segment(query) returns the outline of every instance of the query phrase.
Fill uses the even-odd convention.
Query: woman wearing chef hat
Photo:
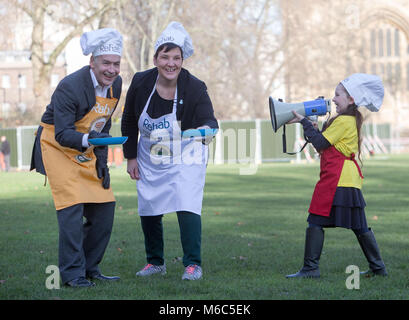
[[[195,77],[182,67],[183,61],[193,54],[192,40],[182,25],[177,22],[171,22],[156,41],[153,60],[155,68],[135,74],[127,94],[121,127],[123,136],[128,136],[128,140],[124,145],[124,156],[128,160],[127,171],[132,179],[137,180],[138,202],[138,209],[145,238],[147,265],[136,275],[141,276],[166,273],[163,246],[163,235],[162,218],[164,214],[176,212],[179,224],[185,270],[181,279],[196,280],[202,278],[201,257],[201,216],[208,150],[207,141],[181,138],[181,132],[188,129],[207,128],[218,128],[211,101],[208,95],[205,83]]]
[[[303,126],[305,135],[321,155],[320,164],[320,179],[316,185],[309,208],[308,227],[306,231],[306,237],[304,257],[304,265],[299,272],[287,276],[287,278],[320,277],[319,262],[324,240],[324,232],[323,227],[341,227],[353,230],[369,264],[370,270],[368,274],[381,275],[388,275],[372,230],[368,228],[364,209],[366,204],[361,191],[363,176],[355,156],[356,154],[360,159],[361,143],[361,129],[363,118],[357,106],[364,106],[372,112],[378,111],[383,101],[384,89],[381,80],[378,76],[358,73],[350,76],[339,83],[336,88],[333,100],[336,106],[337,116],[329,120],[328,124],[323,126],[323,131],[319,132],[308,119],[293,111],[295,117],[289,123],[300,122]]]
[[[91,147],[87,139],[107,137],[111,126],[111,117],[116,107],[121,94],[122,80],[119,75],[122,50],[122,35],[115,29],[106,28],[84,33],[79,41],[84,55],[92,54],[90,58],[90,64],[67,76],[59,83],[43,115],[37,133],[33,150],[31,168],[47,176],[49,181],[57,213],[59,228],[59,269],[63,284],[73,287],[89,287],[95,285],[91,280],[114,281],[120,277],[108,277],[101,274],[99,266],[110,238],[114,218],[115,200],[110,184],[110,177],[107,165],[107,147]],[[87,219],[83,224],[83,217]]]

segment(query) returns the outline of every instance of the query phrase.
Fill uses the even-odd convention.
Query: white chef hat
[[[375,75],[366,74],[362,73],[356,73],[351,75],[345,79],[341,81],[342,84],[353,99],[357,106],[364,106],[372,112],[378,112],[382,104],[384,96],[384,89],[381,78]]]
[[[86,32],[81,36],[80,41],[81,47],[84,55],[87,55],[91,53],[95,56],[110,54],[122,56],[122,47],[123,41],[122,36],[117,30],[110,28],[104,28],[93,31]]]
[[[190,36],[185,29],[181,23],[174,21],[173,20],[166,28],[159,37],[155,44],[155,53],[160,46],[165,43],[174,43],[182,49],[183,54],[183,58],[186,59],[194,53],[192,40]]]

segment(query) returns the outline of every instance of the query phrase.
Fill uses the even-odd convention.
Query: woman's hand
[[[295,117],[291,120],[286,123],[288,124],[297,123],[304,119],[304,116],[303,116],[295,111],[294,109],[292,112],[294,116]]]
[[[207,136],[209,137],[201,138],[202,139],[202,143],[205,145],[206,145],[210,144],[214,137],[212,136]],[[206,126],[201,126],[195,129],[212,129],[209,126],[205,125]]]
[[[132,159],[128,159],[127,162],[127,172],[130,176],[130,178],[134,180],[138,180],[140,179],[138,167],[137,160],[136,158]]]

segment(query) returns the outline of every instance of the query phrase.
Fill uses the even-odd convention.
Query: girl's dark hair
[[[354,116],[356,120],[356,124],[358,136],[358,158],[362,167],[361,150],[362,139],[361,134],[361,130],[364,119],[362,115],[358,109],[358,106],[354,103],[348,106],[345,112],[334,117],[325,122],[323,126],[322,132],[326,130],[333,122],[335,119],[341,115],[347,115]],[[343,88],[346,93],[347,97],[351,97],[347,91],[343,85],[341,84]]]
[[[177,45],[173,43],[165,43],[161,45],[160,45],[156,51],[154,55],[154,57],[156,60],[160,51],[164,50],[164,52],[167,52],[175,48],[179,48],[181,53],[182,61],[183,59],[183,52],[180,46]]]

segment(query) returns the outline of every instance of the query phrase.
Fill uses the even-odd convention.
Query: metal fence
[[[258,119],[257,120],[241,121],[219,121],[220,129],[216,137],[209,146],[209,162],[214,164],[235,163],[260,163],[280,161],[289,161],[295,159],[309,158],[314,152],[311,147],[305,149],[305,152],[292,156],[283,153],[282,144],[282,127],[275,133],[273,132],[270,120]],[[21,126],[16,128],[0,129],[0,136],[5,135],[10,143],[11,149],[11,156],[10,158],[11,166],[20,170],[26,170],[30,167],[32,148],[37,128],[36,126]],[[363,130],[364,138],[364,152],[391,152],[391,147],[389,142],[391,136],[389,124],[379,124],[375,126],[371,124],[364,124]],[[302,135],[302,128],[298,125],[286,125],[287,147],[287,151],[292,152],[294,148],[299,149],[303,142]],[[110,132],[111,136],[121,136],[120,123],[114,123]]]

